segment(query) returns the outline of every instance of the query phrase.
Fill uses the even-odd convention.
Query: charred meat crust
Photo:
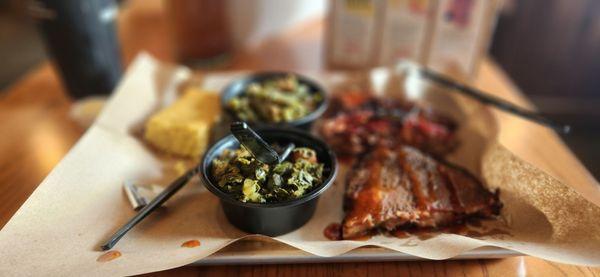
[[[342,236],[346,239],[359,237],[375,230],[384,230],[391,231],[403,226],[438,227],[455,224],[473,217],[486,218],[498,215],[501,207],[497,191],[493,193],[489,191],[471,174],[465,170],[449,163],[437,160],[410,146],[400,146],[393,149],[381,146],[376,148],[359,159],[352,168],[347,180],[344,204],[346,215],[342,225]]]

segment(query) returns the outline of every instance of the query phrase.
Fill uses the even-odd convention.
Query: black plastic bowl
[[[290,72],[259,72],[234,81],[224,88],[221,94],[221,104],[224,111],[235,120],[240,120],[235,112],[229,109],[227,103],[234,97],[246,93],[247,87],[253,83],[261,83],[265,81],[285,77],[291,74],[297,77],[299,83],[307,85],[310,89],[311,93],[321,95],[321,101],[313,111],[305,116],[296,120],[278,123],[266,122],[246,122],[256,128],[281,127],[294,127],[306,130],[309,130],[313,122],[320,117],[321,117],[327,108],[329,102],[327,94],[323,88],[314,81],[304,76]]]
[[[335,154],[324,142],[303,131],[293,129],[270,128],[257,130],[258,134],[269,143],[285,144],[292,142],[298,147],[310,147],[317,152],[318,161],[324,164],[323,178],[324,182],[319,186],[314,188],[301,198],[274,203],[249,203],[241,202],[231,195],[221,190],[216,183],[211,173],[212,161],[216,158],[226,149],[239,149],[239,142],[231,135],[222,139],[209,149],[204,156],[202,164],[202,172],[207,189],[219,198],[224,212],[231,224],[248,233],[276,236],[290,232],[304,225],[313,215],[316,208],[319,196],[330,187],[337,173],[337,164]]]

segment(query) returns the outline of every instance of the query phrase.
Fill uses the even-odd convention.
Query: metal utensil
[[[145,206],[132,218],[129,221],[113,234],[109,240],[101,246],[101,250],[109,250],[131,229],[151,213],[158,208],[186,184],[193,177],[198,173],[200,167],[194,167],[175,180],[163,191],[149,203]]]
[[[130,203],[135,211],[137,211],[141,209],[148,204],[149,201],[145,198],[141,196],[138,190],[138,187],[131,181],[126,181],[123,187],[126,195]]]
[[[231,132],[238,141],[259,161],[268,164],[275,164],[283,162],[295,147],[293,143],[287,145],[282,153],[278,154],[276,150],[267,143],[244,122],[238,121],[231,123],[230,128]]]
[[[111,236],[111,238],[101,246],[101,250],[109,250],[131,229],[151,213],[157,209],[187,183],[193,177],[198,173],[200,166],[196,166],[185,173],[172,182],[169,186],[145,206],[131,219]],[[293,143],[288,144],[280,155],[244,122],[235,122],[231,124],[231,131],[236,138],[254,155],[256,159],[264,163],[272,164],[283,162],[295,147]]]
[[[450,78],[426,68],[405,61],[401,66],[407,68],[410,73],[415,73],[419,76],[451,89],[447,91],[463,94],[485,104],[494,106],[499,109],[551,128],[560,133],[567,134],[571,132],[571,126],[566,124],[561,124],[551,120],[537,112],[528,110],[515,105],[507,101],[494,96],[490,94],[453,80]]]

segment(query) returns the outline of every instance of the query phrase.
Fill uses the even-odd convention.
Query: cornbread
[[[205,150],[208,144],[212,127],[214,123],[218,121],[221,113],[218,94],[213,92],[205,91],[195,88],[189,88],[183,93],[182,97],[170,106],[153,115],[146,123],[144,136],[147,141],[159,149],[171,154],[187,157],[199,157]]]

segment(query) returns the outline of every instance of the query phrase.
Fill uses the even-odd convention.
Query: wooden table
[[[32,70],[1,95],[0,102],[0,214],[0,227],[6,223],[42,180],[68,151],[85,130],[72,121],[68,115],[71,103],[53,67],[46,62]],[[600,275],[600,269],[559,264],[530,257],[516,257],[498,260],[440,261],[279,265],[191,267],[185,267],[150,275],[167,275],[171,274],[192,275],[206,274],[215,275],[310,275],[314,276],[333,275],[350,275],[362,276],[397,275],[426,276],[437,275],[500,276],[520,275],[548,276],[559,275],[580,275],[591,276]],[[600,186],[553,132],[543,128],[504,114],[496,113],[501,126],[500,141],[520,157],[573,186],[594,203],[600,204]],[[322,49],[322,21],[315,20],[291,29],[258,45],[237,51],[230,69],[235,70],[242,69],[261,70],[268,69],[307,70],[324,69],[321,59]],[[123,55],[127,64],[142,49],[163,60],[172,61],[167,29],[160,1],[132,0],[124,7],[119,18],[119,32],[123,48]],[[524,106],[532,107],[501,70],[490,60],[486,58],[473,85]]]

